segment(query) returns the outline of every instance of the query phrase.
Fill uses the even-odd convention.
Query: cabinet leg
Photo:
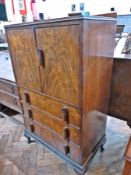
[[[105,150],[104,145],[101,145],[100,150],[102,152]]]
[[[31,137],[27,137],[28,141],[28,145],[29,144],[33,141],[31,141]]]
[[[4,116],[0,114],[0,118],[4,118]]]
[[[29,144],[35,142],[35,140],[32,140],[30,136],[27,137],[28,143]]]
[[[1,113],[2,111],[4,108],[4,107],[1,103],[0,105],[0,109]]]
[[[77,175],[84,175],[86,173],[79,172],[75,169],[73,169],[76,174]]]

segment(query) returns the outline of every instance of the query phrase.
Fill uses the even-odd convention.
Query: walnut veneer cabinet
[[[17,83],[23,108],[25,124],[25,135],[34,137],[37,140],[66,160],[71,164],[78,173],[83,174],[87,167],[89,160],[97,149],[104,144],[105,138],[106,118],[106,114],[108,110],[108,106],[111,75],[112,71],[115,31],[116,22],[113,18],[91,17],[75,17],[73,18],[69,17],[60,19],[48,20],[32,23],[27,23],[9,26],[6,27],[7,36]]]

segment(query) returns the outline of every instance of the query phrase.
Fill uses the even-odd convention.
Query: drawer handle
[[[33,115],[31,110],[28,110],[28,115],[31,120],[33,120]]]
[[[15,90],[13,85],[11,85],[10,89],[11,87],[11,92],[14,93],[15,93]]]
[[[45,68],[45,58],[44,53],[42,49],[37,48],[37,52],[39,56],[39,64]]]
[[[17,104],[17,99],[14,99],[13,102],[16,106]]]
[[[31,132],[34,132],[35,131],[34,126],[33,124],[30,124],[30,128]]]
[[[69,112],[67,108],[63,108],[62,111],[62,117],[64,121],[64,122],[69,123]]]
[[[65,150],[65,154],[67,157],[70,153],[70,148],[67,144],[66,146],[64,146]]]
[[[64,128],[64,139],[67,140],[70,138],[70,133],[68,128]]]
[[[23,94],[25,95],[25,101],[26,103],[30,103],[30,98],[28,93]]]

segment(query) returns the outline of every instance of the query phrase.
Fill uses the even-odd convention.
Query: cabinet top
[[[63,22],[68,22],[73,21],[71,22],[75,21],[73,22],[83,20],[89,21],[87,20],[100,21],[109,21],[116,22],[116,19],[110,17],[96,16],[87,16],[89,17],[81,16],[74,16],[72,17],[67,17],[61,18],[49,19],[43,20],[32,22],[19,23],[10,25],[6,25],[5,28],[11,28],[25,26],[35,25],[44,24],[55,23],[60,22],[58,23]]]

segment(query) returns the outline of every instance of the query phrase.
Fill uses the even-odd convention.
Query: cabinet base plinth
[[[91,153],[90,156],[88,156],[87,160],[81,165],[75,162],[67,157],[51,146],[45,142],[40,138],[33,133],[32,133],[26,129],[25,130],[24,134],[27,139],[33,137],[31,138],[35,139],[36,142],[41,144],[45,146],[48,149],[53,152],[57,155],[63,159],[72,166],[75,172],[79,175],[84,175],[87,170],[90,160],[91,160],[99,148],[103,148],[104,143],[105,145],[106,140],[106,136],[104,135],[94,149]]]

